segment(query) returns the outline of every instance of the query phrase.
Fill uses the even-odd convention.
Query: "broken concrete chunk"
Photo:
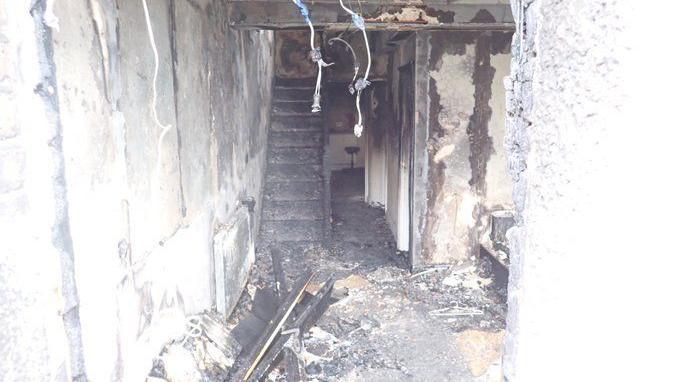
[[[335,286],[338,288],[346,288],[351,290],[358,289],[362,289],[366,288],[370,286],[370,282],[362,277],[357,275],[351,275],[346,278],[336,281]]]

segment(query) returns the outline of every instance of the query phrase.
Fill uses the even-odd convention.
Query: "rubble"
[[[400,380],[438,380],[492,382],[500,369],[500,345],[504,331],[506,308],[504,286],[495,282],[494,267],[481,260],[463,268],[437,267],[412,275],[408,270],[404,259],[398,256],[382,211],[368,206],[354,197],[334,201],[333,240],[325,246],[315,242],[281,245],[272,252],[269,248],[260,248],[246,288],[235,310],[227,322],[186,341],[190,350],[205,337],[209,344],[192,353],[208,365],[216,365],[214,350],[227,354],[219,345],[225,336],[235,339],[243,350],[237,362],[231,366],[232,380],[242,380],[250,369],[249,380],[288,381],[307,379],[313,381]],[[293,304],[286,286],[306,281],[300,300]],[[323,297],[326,304],[307,321],[304,309]],[[285,319],[279,312],[292,304],[297,306]],[[218,380],[206,377],[204,369],[199,367],[203,380]],[[238,353],[230,352],[227,357],[232,361]],[[305,269],[316,272],[311,280]],[[223,370],[220,375],[223,381],[227,374]],[[291,289],[299,292],[300,286]],[[259,346],[253,340],[259,338]]]
[[[487,381],[485,373],[476,377],[472,373],[481,369],[470,367],[457,339],[469,330],[502,334],[505,323],[505,299],[503,287],[492,283],[493,274],[482,261],[464,269],[440,267],[413,275],[408,271],[405,259],[398,255],[383,213],[380,209],[369,207],[350,193],[337,192],[343,197],[333,201],[333,225],[332,240],[325,246],[310,242],[281,248],[281,265],[288,281],[300,278],[300,263],[317,272],[318,279],[335,276],[336,280],[329,309],[303,337],[303,350],[300,355],[306,365],[305,372],[310,381],[417,380]],[[275,288],[271,277],[273,263],[265,250],[260,249],[250,281],[256,288]],[[233,316],[234,323],[242,320],[243,312],[252,309],[252,301],[246,296]],[[279,366],[278,374],[270,373],[270,380],[292,381],[285,367]],[[321,288],[321,284],[313,280],[307,290],[315,292]],[[486,372],[493,375],[493,361]]]
[[[156,360],[147,380],[156,382],[165,381],[173,382],[200,381],[221,381],[233,365],[241,347],[227,329],[224,323],[220,322],[217,313],[209,312],[187,318],[187,332],[185,337],[174,341],[166,345]]]

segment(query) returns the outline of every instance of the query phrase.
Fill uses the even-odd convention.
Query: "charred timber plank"
[[[462,4],[425,1],[425,4],[407,4],[363,3],[363,14],[367,29],[424,30],[514,30],[515,26],[509,4],[500,4],[489,1],[490,4]],[[289,2],[277,2],[257,0],[229,2],[230,14],[229,22],[232,27],[250,29],[290,29],[307,27],[295,6]],[[351,21],[350,15],[344,12],[337,2],[317,2],[309,6],[312,20],[316,27],[345,29]]]
[[[295,307],[300,300],[313,275],[311,272],[307,272],[304,276],[299,279],[278,309],[274,317],[269,323],[262,335],[258,340],[250,351],[244,357],[240,357],[235,366],[232,376],[232,381],[247,381],[276,338]]]
[[[296,333],[289,333],[279,336],[269,349],[266,355],[258,365],[248,381],[259,381],[268,375],[271,370],[281,361],[281,354],[286,348],[285,346],[289,339],[296,335],[300,337],[311,328],[326,310],[330,304],[331,293],[334,285],[334,280],[330,277],[322,287],[291,324],[287,329],[297,329]],[[304,365],[300,365],[301,360],[298,359],[297,355],[293,354],[294,360],[286,361],[287,368],[301,370],[302,376],[304,376]]]
[[[250,382],[257,382],[263,380],[280,362],[282,353],[284,350],[287,342],[294,334],[286,334],[278,336],[276,339],[268,350],[266,354],[249,377],[247,381]]]
[[[299,381],[303,382],[307,380],[305,368],[304,360],[300,357],[291,349],[285,348],[283,352],[286,369],[288,380],[293,381]],[[302,341],[301,337],[298,341]],[[300,337],[303,335],[299,334]]]

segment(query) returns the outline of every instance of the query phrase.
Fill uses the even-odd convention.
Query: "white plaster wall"
[[[371,131],[367,129],[366,136],[366,157],[365,162],[366,166],[365,181],[365,202],[371,205],[384,207],[386,202],[386,196],[385,149],[385,137],[381,139],[380,144],[374,142]]]
[[[330,141],[329,150],[332,170],[350,169],[351,165],[351,160],[350,155],[345,152],[345,147],[352,146],[358,146],[360,149],[358,153],[354,155],[354,168],[364,168],[365,166],[366,146],[365,148],[366,135],[362,133],[362,137],[358,138],[352,133],[342,134],[337,134],[330,134],[329,141]]]
[[[680,183],[677,175],[679,131],[677,127],[678,52],[664,36],[676,35],[678,6],[671,2],[659,7],[646,2],[545,0],[529,2],[513,1],[515,18],[520,26],[514,42],[512,75],[507,84],[509,91],[508,145],[519,224],[512,234],[509,298],[504,373],[509,381],[661,381],[677,379],[676,345],[680,339],[677,276],[680,261],[673,240],[676,236]]]

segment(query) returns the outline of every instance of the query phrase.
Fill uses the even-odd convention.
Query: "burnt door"
[[[398,205],[399,215],[398,224],[397,245],[399,249],[407,251],[410,246],[412,212],[411,203],[413,196],[412,190],[413,156],[413,144],[415,97],[414,64],[410,63],[399,68],[398,105],[399,147],[399,182],[398,197],[399,201]]]

